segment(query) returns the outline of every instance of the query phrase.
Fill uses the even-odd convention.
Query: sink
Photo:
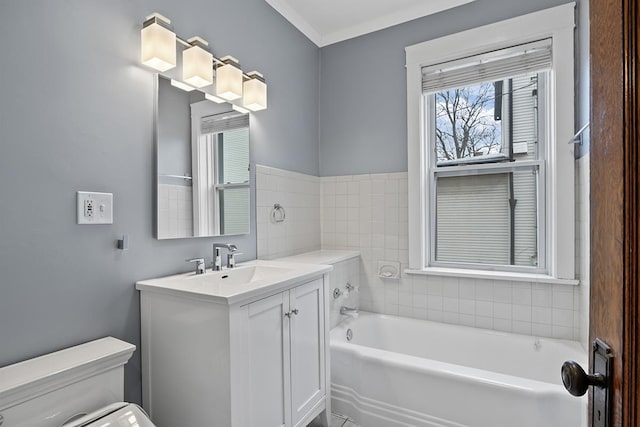
[[[268,279],[275,278],[278,276],[285,275],[293,271],[291,268],[287,268],[261,265],[251,265],[233,268],[220,271],[213,271],[200,275],[191,276],[187,280],[194,280],[199,282],[201,286],[212,285],[216,286],[223,285],[238,286]]]
[[[251,300],[270,293],[317,277],[331,270],[332,266],[261,260],[255,260],[243,263],[234,268],[220,271],[209,271],[204,274],[197,275],[193,273],[188,273],[147,280],[143,280],[136,283],[136,289],[143,291],[169,293],[178,296],[187,296],[227,304],[233,304]]]

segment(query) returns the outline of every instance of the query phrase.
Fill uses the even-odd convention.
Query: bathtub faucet
[[[357,317],[359,312],[358,308],[355,308],[343,306],[340,309],[340,313],[341,315],[345,315],[353,317]]]

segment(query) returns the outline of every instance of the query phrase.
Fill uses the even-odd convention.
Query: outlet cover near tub
[[[93,192],[77,191],[77,224],[113,224],[113,193],[107,193]]]

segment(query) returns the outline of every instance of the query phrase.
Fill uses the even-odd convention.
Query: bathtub
[[[560,377],[562,361],[572,359],[587,367],[586,353],[578,342],[519,335],[378,314],[360,312],[359,318],[347,318],[331,330],[331,347],[332,411],[350,416],[364,427],[423,426],[454,427],[464,426],[485,427],[577,427],[586,425],[586,397],[576,398],[563,389]],[[348,329],[352,334],[351,342],[346,339]]]

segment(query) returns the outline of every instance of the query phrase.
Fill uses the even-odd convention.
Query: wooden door
[[[640,359],[638,310],[640,294],[638,289],[640,245],[639,220],[640,211],[639,114],[638,109],[640,80],[638,67],[639,17],[638,12],[640,0],[599,0],[590,2],[591,114],[591,258],[590,339],[600,338],[612,347],[613,362],[612,411],[612,426],[638,426],[640,422],[640,395],[638,391],[638,372]]]
[[[289,292],[286,291],[248,305],[246,322],[248,345],[247,363],[248,375],[248,394],[247,398],[249,402],[249,426],[274,427],[291,427],[290,353],[289,330]]]
[[[291,378],[293,425],[297,426],[304,418],[325,396],[325,348],[323,279],[319,279],[290,290],[291,328]]]

